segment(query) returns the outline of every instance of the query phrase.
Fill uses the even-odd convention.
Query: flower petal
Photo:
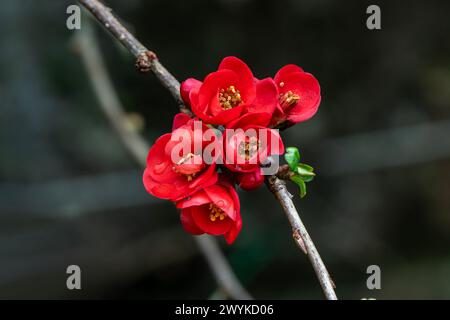
[[[239,187],[244,190],[249,191],[254,190],[260,187],[264,182],[264,177],[261,173],[261,169],[257,167],[257,169],[251,172],[247,173],[240,173],[237,175],[237,179]]]
[[[224,237],[227,243],[230,245],[234,242],[240,232],[242,228],[242,220],[240,217],[233,225],[228,232],[224,234]]]
[[[181,83],[180,88],[180,93],[183,100],[186,105],[189,106],[191,105],[191,101],[190,96],[191,91],[194,90],[198,91],[199,87],[201,86],[202,82],[196,79],[192,78],[187,79]]]
[[[229,128],[236,129],[241,128],[245,131],[246,128],[266,127],[269,123],[273,114],[266,112],[259,112],[257,113],[246,113],[237,119],[234,120],[229,123],[228,123],[226,127]]]
[[[252,104],[247,107],[247,112],[253,113],[256,112],[265,112],[270,114],[270,116],[274,112],[278,102],[277,88],[274,81],[270,78],[266,78],[261,80],[256,83],[256,97]]]
[[[164,134],[163,136],[159,137],[156,141],[152,146],[147,157],[147,164],[148,174],[156,181],[165,182],[173,180],[177,178],[178,174],[172,170],[172,163],[170,159],[166,155],[165,151],[166,145],[171,139],[171,134]]]
[[[283,89],[287,91],[291,90],[292,91],[300,96],[300,98],[296,105],[286,111],[289,120],[294,119],[298,122],[307,120],[313,116],[317,112],[321,99],[320,86],[317,80],[313,75],[303,72],[305,73],[295,73],[291,74],[285,78],[286,83]]]
[[[274,129],[268,129],[267,146],[268,150],[268,155],[280,155],[284,154],[284,144],[278,130]]]
[[[220,235],[224,234],[229,231],[233,224],[233,221],[227,217],[223,220],[217,219],[215,221],[211,221],[209,216],[210,212],[206,204],[202,206],[197,206],[191,207],[191,212],[193,220],[198,227],[206,233],[213,235]]]
[[[235,85],[238,80],[238,75],[234,72],[230,70],[220,70],[215,72],[210,73],[205,79],[199,90],[198,95],[198,104],[202,107],[208,105],[213,97],[217,95],[218,91],[223,88],[226,88],[231,85]],[[196,115],[201,118],[202,115]]]
[[[171,200],[175,201],[185,196],[186,189],[181,187],[176,183],[162,183],[154,180],[149,173],[148,167],[144,172],[143,177],[143,183],[148,193],[152,194],[152,195],[161,199]]]
[[[191,208],[187,208],[182,210],[180,217],[181,221],[183,227],[186,232],[195,235],[199,235],[204,233],[204,231],[197,226],[194,221],[192,217],[191,210]]]
[[[239,82],[242,86],[241,90],[245,90],[245,92],[240,93],[247,96],[248,101],[244,101],[244,103],[251,103],[255,95],[254,78],[252,73],[249,67],[241,60],[234,56],[230,56],[223,59],[219,66],[218,70],[231,70],[235,72],[239,77]]]
[[[175,115],[173,120],[172,131],[173,131],[186,124],[191,119],[190,116],[184,113],[179,113]]]
[[[178,202],[177,201],[176,207],[182,209],[187,208],[193,206],[198,206],[212,202],[211,201],[211,200],[205,192],[201,190],[197,192],[191,196],[185,199]]]
[[[212,185],[216,183],[218,179],[218,174],[216,170],[215,171],[216,167],[215,163],[214,163],[209,166],[205,172],[204,172],[190,183],[189,187],[193,189],[201,186],[206,187],[210,185]]]
[[[288,75],[292,73],[304,72],[303,69],[296,65],[292,64],[288,64],[281,68],[276,74],[274,78],[274,81],[279,88],[280,88],[280,83],[285,81],[284,78]]]
[[[235,199],[233,199],[228,189],[220,185],[213,185],[204,189],[205,192],[214,204],[219,208],[224,211],[231,220],[235,220],[236,214]]]

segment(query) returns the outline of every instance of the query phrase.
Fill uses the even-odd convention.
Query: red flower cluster
[[[229,245],[235,240],[242,227],[239,198],[234,187],[235,183],[245,190],[257,189],[265,181],[261,166],[267,163],[270,157],[284,153],[284,146],[276,127],[283,124],[288,126],[311,118],[317,111],[320,101],[320,87],[317,80],[310,74],[295,65],[288,65],[279,70],[274,78],[256,79],[247,65],[236,57],[226,57],[220,64],[218,70],[207,75],[203,82],[192,78],[188,79],[181,84],[181,95],[186,106],[190,107],[195,116],[192,120],[187,114],[179,114],[174,117],[172,132],[161,136],[150,149],[143,178],[146,190],[154,196],[175,202],[177,207],[181,209],[181,221],[186,232],[197,235],[205,233],[213,235],[223,235]]]

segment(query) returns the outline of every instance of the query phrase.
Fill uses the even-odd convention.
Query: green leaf
[[[309,182],[313,181],[314,177],[315,176],[304,176],[302,175],[300,176],[303,181],[305,182]]]
[[[304,163],[299,163],[299,165],[298,166],[302,168],[304,170],[309,172],[313,172],[314,171],[313,167],[310,166]]]
[[[294,174],[290,178],[293,182],[297,184],[299,188],[300,197],[303,198],[306,194],[306,183],[312,181],[315,175],[313,167],[303,163],[299,163],[300,159],[300,154],[299,150],[295,147],[288,147],[284,156],[286,161],[288,164],[290,169]]]
[[[291,177],[291,180],[298,185],[300,193],[300,197],[303,198],[306,194],[306,185],[304,180],[299,175],[295,175]]]
[[[291,170],[291,171],[296,172],[300,158],[300,154],[297,148],[295,147],[287,147],[286,150],[284,157],[289,166]]]
[[[302,176],[310,176],[314,177],[315,175],[315,173],[311,171],[305,169],[303,166],[299,165],[297,169],[297,173]]]
[[[305,182],[309,182],[312,181],[315,175],[314,171],[313,173],[313,169],[311,166],[301,163],[298,165],[297,172]]]
[[[297,172],[303,180],[304,182],[308,182],[312,181],[315,175],[315,174],[313,171],[313,167],[303,163],[299,163],[297,168]]]

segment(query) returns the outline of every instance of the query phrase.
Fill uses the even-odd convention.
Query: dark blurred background
[[[319,176],[308,187],[308,196],[300,200],[294,185],[290,187],[301,214],[335,282],[339,298],[416,299],[450,299],[450,1],[367,1],[297,0],[284,1],[228,0],[200,1],[112,0],[106,2],[147,47],[156,52],[164,65],[180,80],[193,76],[200,79],[213,70],[224,56],[235,55],[247,62],[257,77],[273,76],[283,64],[295,63],[317,76],[322,88],[322,102],[317,116],[282,133],[287,146],[299,146],[304,161],[314,166]],[[27,0],[2,0],[0,16],[0,298],[209,298],[217,285],[191,237],[183,232],[174,205],[147,195],[141,183],[142,168],[133,161],[103,115],[73,40],[91,18],[84,11],[79,32],[66,29],[66,8],[75,1]],[[220,239],[226,254],[240,280],[255,298],[322,298],[322,292],[307,258],[295,247],[286,218],[273,196],[264,188],[252,193],[240,192],[244,227],[237,241],[230,248]],[[134,70],[132,57],[96,23],[92,24],[117,93],[136,127],[152,143],[157,136],[170,130],[177,105],[152,75],[140,75]],[[72,263],[82,267],[82,291],[66,289],[66,267]],[[373,264],[381,266],[381,290],[366,289],[366,267]],[[366,29],[367,5],[378,4],[381,8],[381,30]]]

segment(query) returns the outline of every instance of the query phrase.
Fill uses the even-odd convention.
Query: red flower
[[[223,125],[239,117],[248,105],[252,104],[255,99],[256,89],[253,74],[246,64],[236,57],[225,57],[219,65],[218,71],[210,73],[205,79],[203,83],[192,78],[188,79],[181,84],[181,95],[185,103],[190,106],[195,115],[206,122],[212,124]]]
[[[179,114],[175,116],[173,124],[173,132],[159,137],[150,150],[147,159],[147,166],[144,172],[143,178],[144,186],[149,193],[159,198],[176,201],[186,197],[205,187],[216,183],[218,178],[216,170],[216,165],[214,161],[209,165],[204,161],[202,154],[203,148],[211,142],[195,141],[202,138],[202,134],[194,134],[194,119],[190,119],[186,114]],[[203,125],[201,128],[201,133],[208,128]],[[214,155],[216,158],[220,155]]]
[[[224,165],[233,172],[252,172],[259,169],[260,165],[264,163],[269,156],[274,155],[279,155],[284,153],[284,146],[278,131],[274,129],[266,128],[271,118],[271,114],[267,113],[247,113],[238,119],[230,123],[227,127],[223,136],[224,142]]]
[[[191,102],[190,104],[191,98],[191,94],[195,95],[198,94],[199,89],[202,84],[202,82],[196,79],[192,78],[188,78],[188,79],[182,82],[180,88],[180,93],[183,100],[186,105],[186,106],[191,107]]]
[[[207,75],[203,82],[192,78],[185,80],[180,87],[180,94],[184,102],[203,123],[184,114],[177,114],[174,118],[172,132],[159,137],[149,151],[143,181],[147,191],[157,197],[173,201],[181,211],[181,222],[186,232],[197,235],[206,233],[212,235],[222,235],[229,244],[234,242],[242,227],[239,198],[234,187],[235,183],[244,190],[254,190],[264,183],[268,163],[273,170],[274,156],[284,154],[284,146],[278,130],[273,129],[282,123],[287,126],[310,119],[317,111],[321,100],[320,85],[313,75],[305,72],[296,65],[286,65],[278,71],[274,78],[256,79],[247,65],[236,57],[225,57],[220,64],[218,70]],[[212,130],[220,130],[220,134]],[[216,166],[223,163],[221,167]]]
[[[227,182],[221,180],[218,184],[206,187],[184,200],[177,202],[177,208],[182,208],[181,217],[181,222],[186,232],[197,235],[206,233],[212,235],[223,235],[228,244],[233,243],[242,227],[242,221],[240,213],[240,205],[238,196],[235,189]]]
[[[249,113],[266,113],[272,115],[277,108],[278,100],[278,93],[276,85],[273,79],[269,78],[266,78],[262,80],[255,79],[256,97],[252,104],[248,105],[244,111],[244,114]]]
[[[320,90],[320,86],[317,80],[312,74],[305,72],[298,66],[291,64],[285,66],[278,71],[274,78],[278,91],[278,98],[279,102],[270,125],[276,125],[286,120],[293,124],[307,120],[313,116],[317,112],[321,99]]]
[[[261,170],[262,169],[258,168],[257,169],[251,172],[247,173],[238,173],[237,176],[237,183],[241,189],[248,191],[254,190],[260,187],[264,182],[264,174],[263,176]]]

